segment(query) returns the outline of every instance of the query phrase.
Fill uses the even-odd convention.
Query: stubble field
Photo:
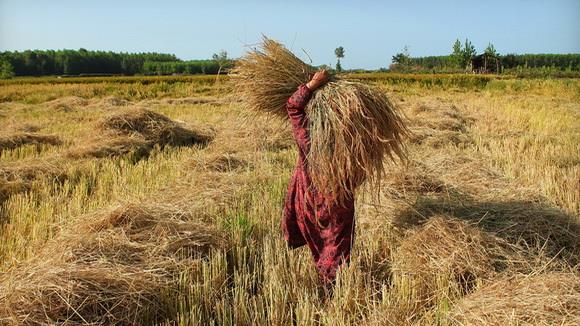
[[[580,321],[579,235],[580,229],[580,82],[576,79],[500,79],[472,76],[405,76],[368,74],[350,76],[382,87],[404,111],[413,134],[408,141],[409,161],[389,166],[381,189],[362,188],[357,194],[356,239],[351,264],[340,272],[333,297],[325,299],[307,249],[287,250],[279,226],[285,192],[297,155],[288,125],[274,118],[243,113],[224,78],[192,77],[148,78],[145,83],[135,78],[13,80],[0,85],[0,324],[318,325],[577,325]]]

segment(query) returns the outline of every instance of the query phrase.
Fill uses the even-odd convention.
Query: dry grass
[[[199,104],[218,105],[222,105],[226,103],[223,99],[212,97],[189,97],[185,98],[181,98],[169,99],[164,100],[164,104],[165,103],[173,105],[194,105]]]
[[[99,100],[98,102],[93,105],[97,107],[111,108],[115,108],[130,105],[130,102],[124,99],[114,96],[109,96]]]
[[[343,80],[332,77],[330,82],[315,93],[306,110],[309,119],[310,145],[308,156],[310,175],[317,190],[326,194],[326,199],[341,202],[348,197],[352,197],[356,188],[366,181],[370,184],[378,185],[384,171],[385,158],[392,162],[398,158],[405,158],[405,148],[403,142],[407,134],[407,130],[397,109],[384,92],[361,83]],[[313,69],[303,62],[280,44],[265,37],[259,49],[251,51],[239,60],[232,74],[235,89],[248,109],[287,117],[285,105],[298,86],[307,82]]]
[[[409,232],[404,238],[395,252],[392,263],[392,269],[395,284],[401,285],[414,292],[414,297],[425,302],[421,304],[433,304],[446,297],[459,297],[470,292],[482,281],[491,279],[504,270],[516,270],[518,264],[524,264],[524,258],[518,251],[517,247],[511,245],[504,240],[481,230],[475,225],[447,216],[435,216],[421,226]]]
[[[166,146],[190,146],[195,144],[206,145],[213,137],[213,132],[208,129],[189,129],[161,114],[141,108],[131,108],[120,112],[116,112],[104,118],[97,123],[95,129],[100,132],[96,137],[83,141],[84,144],[72,149],[67,155],[74,158],[91,157],[108,157],[131,154],[138,159],[147,156],[156,145],[162,148]]]
[[[236,62],[236,67],[229,73],[233,78],[233,85],[235,93],[239,95],[245,108],[256,112],[269,113],[285,118],[287,117],[286,104],[291,95],[295,92],[298,86],[308,81],[315,69],[306,64],[276,41],[264,37],[262,44],[248,52],[244,57]]]
[[[21,122],[11,121],[6,123],[6,130],[9,131],[25,132],[29,133],[33,133],[38,132],[41,128],[38,124],[26,122]]]
[[[0,278],[0,321],[22,324],[50,323],[69,324],[138,324],[145,318],[159,319],[168,317],[168,312],[160,304],[177,286],[172,275],[194,268],[195,260],[208,255],[211,249],[223,247],[225,242],[216,229],[208,226],[176,207],[148,202],[123,205],[112,210],[83,218],[67,232],[48,244],[35,258],[19,265]]]
[[[422,103],[411,108],[410,113],[410,125],[411,135],[410,139],[412,143],[420,145],[423,144],[435,148],[441,148],[450,144],[457,146],[467,147],[475,142],[465,133],[470,124],[472,119],[463,116],[459,114],[459,109],[453,105],[447,106],[441,108],[439,103]]]
[[[208,157],[200,157],[196,159],[192,162],[192,166],[199,169],[220,172],[234,172],[252,168],[252,164],[248,162],[243,158],[238,155],[231,153],[217,153]]]
[[[215,126],[216,136],[207,146],[156,146],[146,159],[134,160],[129,155],[73,160],[64,155],[72,148],[69,144],[32,150],[27,147],[3,152],[0,169],[9,189],[32,180],[26,193],[13,194],[0,205],[0,324],[37,323],[85,324],[82,319],[106,324],[215,325],[239,324],[302,325],[393,325],[478,324],[575,323],[577,301],[578,223],[572,194],[576,152],[571,114],[579,102],[573,86],[562,89],[559,81],[525,81],[534,86],[532,99],[528,90],[485,91],[434,89],[410,85],[386,87],[410,117],[410,128],[423,139],[410,143],[408,162],[388,168],[381,189],[375,189],[379,202],[363,187],[357,197],[357,237],[350,265],[340,271],[334,296],[325,299],[307,249],[288,250],[280,233],[279,220],[286,187],[296,156],[290,131],[262,116],[245,119],[245,111],[235,100],[228,106],[206,103],[166,102],[166,98],[203,98],[216,94],[221,102],[226,89],[180,83],[132,85],[110,83],[51,85],[8,85],[0,89],[0,98],[11,102],[1,105],[0,123],[23,124],[34,120],[44,131],[77,141],[88,140],[105,115],[126,109],[98,103],[102,97],[113,96],[137,102],[178,122]],[[46,109],[43,99],[78,95],[89,100],[90,110],[60,111]],[[139,132],[105,130],[111,137],[145,139]],[[549,117],[526,105],[550,102]],[[494,116],[509,123],[489,123]],[[53,161],[55,170],[41,165]],[[566,276],[554,282],[556,274]],[[546,169],[548,176],[538,174]]]
[[[58,136],[53,135],[49,135],[39,134],[31,132],[2,132],[0,135],[0,152],[7,150],[11,150],[22,146],[29,145],[34,145],[38,146],[45,145],[60,145],[62,142]]]
[[[407,131],[394,105],[384,93],[363,84],[343,81],[329,83],[315,93],[307,108],[310,124],[309,128],[311,141],[308,156],[310,175],[314,184],[319,191],[327,193],[339,200],[345,196],[353,196],[356,188],[366,181],[373,187],[379,187],[384,171],[386,161],[391,162],[406,157],[404,143]]]
[[[64,163],[54,159],[28,159],[15,162],[0,164],[0,203],[6,200],[12,195],[30,190],[33,182],[38,179],[44,177],[48,178],[52,182],[61,182],[68,177],[63,167]]]
[[[484,287],[459,301],[450,312],[449,320],[452,324],[463,325],[530,325],[578,325],[580,321],[580,277],[573,271],[568,273],[552,273],[532,275],[519,275],[502,278]]]
[[[66,96],[68,97],[63,97],[52,100],[45,103],[49,109],[53,110],[57,110],[61,111],[68,112],[72,111],[78,108],[87,106],[90,102],[84,98],[76,96]]]

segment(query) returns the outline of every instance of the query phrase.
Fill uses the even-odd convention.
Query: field
[[[357,195],[356,240],[351,264],[340,272],[333,297],[325,299],[307,249],[288,250],[280,230],[282,202],[297,155],[288,125],[273,118],[246,114],[231,95],[226,77],[68,78],[17,78],[0,84],[0,324],[60,323],[64,324],[271,325],[577,325],[580,321],[579,235],[580,229],[580,79],[517,79],[460,75],[361,74],[349,76],[374,84],[389,94],[405,113],[413,134],[408,141],[409,161],[391,165],[380,189],[362,188]]]

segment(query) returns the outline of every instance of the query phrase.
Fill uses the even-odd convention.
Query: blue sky
[[[262,33],[283,42],[304,58],[302,49],[306,50],[315,64],[335,64],[334,49],[340,45],[345,48],[346,56],[343,61],[344,68],[376,68],[388,66],[393,55],[408,44],[412,56],[449,54],[454,39],[469,38],[480,53],[490,41],[500,53],[580,53],[580,0],[508,1],[485,0],[473,1],[418,1],[414,0],[390,1],[353,0],[349,1],[262,1],[258,0],[236,1],[188,1],[56,0],[44,1],[22,0],[0,0],[0,50],[84,48],[91,50],[107,50],[131,52],[151,51],[173,53],[183,59],[206,59],[223,48],[232,57],[238,57],[244,52],[244,45],[258,42]]]

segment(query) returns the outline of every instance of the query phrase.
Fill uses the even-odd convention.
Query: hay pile
[[[67,96],[50,101],[45,103],[49,108],[53,110],[57,110],[67,112],[75,110],[76,108],[83,107],[87,106],[89,102],[85,99],[80,97],[74,96]]]
[[[218,106],[227,103],[224,99],[213,97],[187,97],[185,98],[171,98],[163,100],[163,102],[172,105],[200,105],[205,104]]]
[[[409,287],[415,294],[417,299],[426,303],[433,302],[445,295],[453,295],[460,296],[471,291],[480,281],[490,279],[505,269],[513,269],[516,264],[525,264],[517,250],[506,242],[491,234],[482,231],[466,222],[446,216],[434,216],[428,222],[409,233],[401,243],[393,255],[392,270],[395,283],[404,284]]]
[[[465,147],[474,143],[473,139],[468,135],[467,130],[471,122],[471,120],[460,115],[457,107],[453,105],[443,105],[440,103],[427,102],[416,106],[411,109],[409,114],[411,135],[410,139],[411,143],[420,145],[423,144],[435,148],[440,148],[452,144],[461,147]]]
[[[200,156],[193,159],[191,163],[192,167],[201,170],[220,172],[240,172],[245,170],[249,170],[253,168],[252,164],[246,160],[240,155],[232,153],[221,153],[217,153],[208,155],[207,157]]]
[[[124,99],[113,96],[110,96],[103,98],[95,104],[99,107],[106,107],[104,108],[112,107],[127,106],[131,104],[130,102]]]
[[[310,175],[316,188],[338,201],[351,195],[355,188],[365,181],[375,184],[379,182],[384,171],[384,157],[392,160],[405,157],[405,148],[403,143],[407,130],[398,111],[384,92],[361,83],[347,81],[334,76],[327,84],[316,92],[306,108],[308,117],[311,143],[308,155]],[[283,117],[287,116],[285,106],[288,99],[296,90],[298,86],[307,82],[315,69],[303,62],[280,44],[265,37],[260,47],[251,51],[237,62],[237,66],[232,72],[234,87],[245,107],[252,110],[269,113]]]
[[[107,157],[132,154],[138,159],[147,156],[157,145],[161,148],[168,146],[188,146],[196,144],[207,144],[213,137],[213,132],[209,130],[187,128],[163,115],[149,110],[140,108],[131,108],[106,117],[99,121],[95,127],[98,132],[98,136],[71,150],[68,155],[75,158],[82,157]]]
[[[463,298],[450,311],[449,317],[451,324],[466,325],[559,325],[580,325],[580,276],[576,273],[556,272],[529,276],[523,275],[505,277]]]
[[[11,121],[9,122],[8,122],[6,126],[6,130],[31,133],[38,132],[41,128],[40,126],[34,123],[33,123]]]
[[[196,260],[207,255],[211,249],[224,247],[225,241],[217,230],[194,218],[189,214],[172,205],[149,203],[134,203],[120,206],[114,209],[85,217],[68,231],[49,243],[34,259],[25,262],[0,276],[0,323],[31,324],[142,324],[144,319],[158,320],[168,316],[169,310],[164,301],[178,288],[176,274],[195,268]]]
[[[61,182],[68,178],[68,171],[62,167],[67,165],[60,160],[52,159],[37,159],[35,158],[22,160],[15,162],[4,163],[0,164],[0,203],[6,200],[12,195],[30,190],[34,181],[43,177],[52,178],[54,182]]]
[[[33,132],[16,131],[12,132],[0,132],[0,152],[6,150],[12,150],[22,146],[29,145],[34,145],[38,146],[45,145],[59,145],[62,143],[59,137],[52,135],[39,134]]]

